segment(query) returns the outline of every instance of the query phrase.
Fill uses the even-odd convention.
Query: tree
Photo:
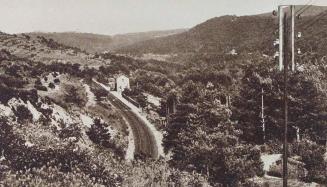
[[[77,142],[81,136],[81,130],[79,126],[77,125],[79,124],[71,124],[67,126],[65,125],[64,124],[64,128],[61,129],[59,135],[60,138],[65,139],[72,137],[75,137]]]
[[[303,139],[300,143],[295,146],[296,147],[296,151],[295,152],[300,156],[301,156],[302,160],[305,164],[305,168],[308,170],[308,174],[306,178],[306,180],[310,181],[311,182],[313,181],[322,184],[327,184],[327,176],[326,171],[327,163],[324,158],[324,154],[326,153],[326,149],[324,146],[318,145],[315,143],[309,140]]]
[[[14,77],[21,77],[21,75],[19,73],[21,69],[18,65],[13,65],[9,67],[8,67],[5,72],[7,74]]]
[[[27,108],[23,105],[19,105],[13,110],[18,122],[21,123],[31,122],[33,120],[33,116],[31,112],[30,112],[28,108]]]
[[[15,96],[16,96],[16,90],[6,86],[2,84],[0,84],[0,102],[4,104],[7,104],[9,100]]]
[[[107,128],[108,128],[108,124],[101,122],[101,120],[97,118],[95,119],[94,119],[93,123],[91,126],[91,127],[86,133],[90,139],[90,140],[96,144],[109,148],[113,148],[113,144],[110,139],[111,139],[111,136]]]
[[[59,84],[60,82],[60,81],[57,77],[55,80],[54,78],[54,83]]]
[[[264,92],[264,105],[266,129],[265,133],[268,140],[280,140],[280,135],[283,131],[283,95],[283,79],[282,74],[275,69],[270,68],[269,64],[263,63],[259,65],[250,65],[245,69],[245,73],[241,83],[240,93],[235,102],[234,101],[233,115],[234,113],[233,119],[238,120],[240,129],[244,132],[242,139],[249,142],[262,143],[263,135],[262,131],[260,114],[261,112],[261,99],[262,89]],[[319,91],[314,80],[308,78],[306,73],[297,71],[290,74],[288,82],[289,82],[288,92],[289,120],[290,129],[289,132],[289,140],[295,139],[296,135],[296,131],[295,128],[300,128],[300,134],[306,132],[310,134],[311,138],[315,139],[316,132],[324,121],[323,114],[325,110],[326,101],[322,100],[323,91]]]
[[[252,177],[257,174],[262,175],[262,164],[260,160],[260,151],[256,149],[251,149],[250,146],[240,144],[237,137],[242,133],[235,128],[235,122],[230,120],[231,114],[230,109],[220,103],[219,96],[216,91],[202,89],[199,85],[189,82],[182,89],[182,95],[180,99],[181,103],[177,106],[177,113],[173,114],[166,130],[167,132],[164,138],[164,144],[167,151],[172,151],[173,155],[172,163],[178,167],[185,170],[195,170],[200,173],[205,173],[211,182],[220,182],[226,185],[236,185],[240,182],[244,182],[245,178]]]
[[[54,83],[51,82],[48,84],[49,88],[54,89],[55,87]]]
[[[84,100],[80,94],[79,95],[78,88],[74,86],[73,86],[69,88],[66,96],[65,97],[64,101],[68,103],[77,104],[79,106],[83,106],[85,104]]]

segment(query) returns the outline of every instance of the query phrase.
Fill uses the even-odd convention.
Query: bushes
[[[300,156],[302,157],[302,161],[305,163],[305,167],[308,171],[308,174],[306,178],[307,181],[313,181],[322,184],[327,184],[327,171],[326,173],[327,165],[325,160],[324,162],[324,155],[326,151],[326,148],[308,140],[304,140],[299,143],[296,147],[294,151],[296,153]]]
[[[54,83],[50,82],[48,85],[49,88],[54,89],[55,87]]]
[[[69,137],[75,138],[74,142],[75,141],[77,142],[81,136],[81,130],[79,126],[77,125],[79,124],[71,124],[61,129],[59,135],[60,138],[64,139],[71,138]]]
[[[45,91],[49,90],[46,88],[48,87],[43,86],[41,81],[39,77],[35,82],[34,88],[38,90]]]
[[[0,151],[3,152],[5,157],[8,162],[8,166],[9,172],[3,173],[0,174],[0,181],[5,181],[5,183],[10,185],[19,184],[24,181],[24,186],[32,186],[37,181],[45,181],[51,183],[62,182],[62,184],[66,184],[70,182],[69,180],[73,179],[71,184],[77,185],[78,182],[91,183],[93,184],[98,183],[107,186],[114,186],[119,181],[113,176],[113,172],[106,169],[98,163],[91,161],[91,158],[84,152],[74,148],[78,145],[71,144],[67,145],[63,145],[59,148],[53,149],[39,149],[35,146],[26,148],[24,140],[14,132],[12,126],[8,124],[7,120],[3,118],[0,118]],[[10,173],[16,173],[15,180],[12,181],[14,175]],[[67,179],[62,181],[61,179]]]
[[[11,53],[8,51],[4,49],[1,49],[0,52],[0,62],[4,60],[8,60],[11,56]]]
[[[27,83],[28,85],[28,82],[24,80],[16,78],[15,77],[2,75],[1,77],[0,75],[0,82],[4,83],[6,86],[16,88],[23,88]]]
[[[46,87],[42,85],[35,85],[34,88],[41,91],[47,91],[48,90],[47,87]]]
[[[274,154],[281,153],[282,151],[282,143],[281,143],[278,141],[270,141],[272,140],[269,141],[265,144],[260,147],[262,152],[270,154]]]
[[[100,182],[105,185],[109,185],[109,186],[113,184],[113,177],[108,171],[104,171],[104,168],[99,165],[95,163],[90,162],[88,157],[85,152],[78,151],[74,151],[74,146],[65,146],[59,149],[51,150],[53,149],[43,150],[39,150],[33,147],[29,148],[22,146],[21,145],[20,150],[17,150],[9,152],[11,156],[5,156],[10,159],[11,167],[12,169],[17,171],[21,170],[23,174],[24,173],[28,173],[30,169],[41,169],[45,167],[52,168],[58,168],[59,171],[68,174],[74,171],[79,171],[80,174],[88,176],[90,180],[93,176],[95,182]],[[55,177],[54,180],[58,180]]]
[[[0,102],[4,104],[7,104],[10,99],[16,96],[16,90],[13,89],[2,84],[0,84]]]
[[[37,90],[35,89],[31,89],[33,90],[17,90],[17,97],[21,99],[25,102],[29,101],[28,100],[32,103],[37,103],[38,101],[38,97],[39,99],[37,92]]]
[[[149,160],[144,162],[139,160],[133,161],[133,165],[129,166],[129,165],[125,166],[123,174],[124,174],[123,186],[182,186],[207,186],[208,184],[206,180],[203,175],[197,174],[192,174],[187,172],[183,172],[177,169],[170,167],[167,163],[162,160],[152,161]]]
[[[260,150],[250,145],[240,144],[238,138],[242,132],[236,129],[236,122],[230,121],[231,111],[227,106],[221,104],[217,99],[220,95],[215,91],[207,90],[203,91],[203,84],[198,84],[191,81],[183,85],[180,96],[178,99],[177,111],[169,116],[169,122],[165,130],[167,132],[163,140],[166,151],[171,151],[173,155],[171,162],[176,167],[186,170],[191,170],[206,174],[210,182],[215,183],[220,183],[231,186],[236,186],[240,183],[245,182],[245,179],[257,175],[263,175],[263,167],[260,157]]]
[[[23,123],[32,122],[33,118],[33,116],[31,112],[30,112],[28,108],[27,108],[23,105],[18,105],[13,111],[16,117],[17,117],[17,121],[20,123]]]
[[[107,128],[108,128],[108,124],[101,122],[100,119],[94,119],[94,122],[89,130],[89,131],[86,132],[90,139],[90,140],[96,144],[109,148],[113,146],[111,141],[110,140],[111,137],[109,132]]]
[[[64,99],[64,101],[68,103],[75,104],[80,107],[85,105],[85,101],[82,97],[80,93],[78,92],[78,88],[74,86],[73,86],[68,89],[67,94]]]
[[[86,133],[92,142],[100,146],[104,146],[103,147],[112,149],[119,157],[124,157],[125,152],[124,151],[122,148],[123,147],[118,146],[114,140],[112,139],[110,134],[108,130],[109,125],[103,122],[102,123],[100,119],[94,119],[94,123],[91,126],[91,127]]]
[[[54,78],[54,83],[57,84],[61,83],[60,82],[60,81],[57,77],[55,80]]]
[[[5,72],[6,74],[14,77],[21,77],[19,73],[21,71],[21,67],[17,65],[13,65],[9,67],[5,70]]]
[[[213,163],[215,164],[212,166],[217,168],[213,170],[215,176],[212,176],[212,180],[220,182],[224,184],[228,184],[234,186],[239,184],[245,182],[245,179],[255,176],[263,176],[264,172],[263,171],[263,164],[260,159],[260,152],[258,149],[254,148],[250,145],[240,145],[234,148],[229,148],[223,149],[219,152],[216,153],[217,161]]]
[[[29,100],[34,103],[36,103],[38,99],[37,89],[26,90],[22,89],[16,89],[18,88],[22,88],[26,83],[25,81],[15,80],[17,79],[7,77],[6,79],[7,80],[3,82],[6,84],[2,84],[0,83],[0,101],[5,104],[12,98],[14,97],[18,97],[22,99],[25,103],[28,99]],[[0,81],[1,83],[1,80],[5,80],[4,79],[0,79]]]
[[[42,168],[30,170],[22,173],[18,172],[17,173],[5,172],[2,175],[2,184],[6,186],[45,186],[43,187],[52,186],[101,186],[84,173],[79,173],[79,169],[75,168],[70,172],[64,172],[60,171],[58,167],[40,167]]]

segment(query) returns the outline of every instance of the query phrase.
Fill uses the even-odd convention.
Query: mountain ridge
[[[175,29],[171,30],[157,31],[139,32],[112,35],[108,35],[91,33],[81,33],[72,31],[66,32],[39,32],[23,33],[33,37],[42,36],[48,39],[52,39],[59,43],[69,46],[81,48],[81,49],[91,53],[101,52],[108,51],[138,42],[154,38],[161,37],[178,33],[186,31],[188,29]]]
[[[116,50],[118,53],[122,53],[134,55],[140,55],[149,53],[156,54],[201,53],[212,53],[227,54],[233,51],[237,53],[242,52],[251,53],[259,51],[270,56],[273,56],[276,50],[273,45],[273,41],[278,38],[278,21],[277,16],[273,16],[272,13],[246,16],[238,16],[228,15],[219,17],[215,17],[197,25],[185,32],[166,37],[139,42]],[[296,12],[303,13],[301,17],[296,20],[297,28],[299,32],[303,31],[304,37],[311,35],[312,31],[321,30],[320,26],[317,24],[313,25],[314,29],[305,29],[304,25],[308,23],[325,12],[327,12],[327,7],[311,6],[307,8],[303,6],[296,6]],[[321,20],[325,19],[323,16]]]

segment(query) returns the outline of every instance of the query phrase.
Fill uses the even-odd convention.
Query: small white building
[[[116,89],[118,93],[122,93],[126,88],[129,89],[130,87],[129,78],[127,76],[123,75],[119,75],[116,79]]]
[[[226,53],[233,56],[238,54],[236,51],[236,49],[232,49],[229,53]]]

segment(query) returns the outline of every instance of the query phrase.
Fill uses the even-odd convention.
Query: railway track
[[[127,106],[113,95],[110,92],[108,98],[112,105],[115,106],[127,121],[129,124],[133,132],[134,137],[135,149],[135,154],[134,152],[135,157],[139,157],[144,158],[142,157],[152,158],[156,159],[158,156],[158,150],[154,136],[150,129],[147,126],[142,119],[141,119]]]

